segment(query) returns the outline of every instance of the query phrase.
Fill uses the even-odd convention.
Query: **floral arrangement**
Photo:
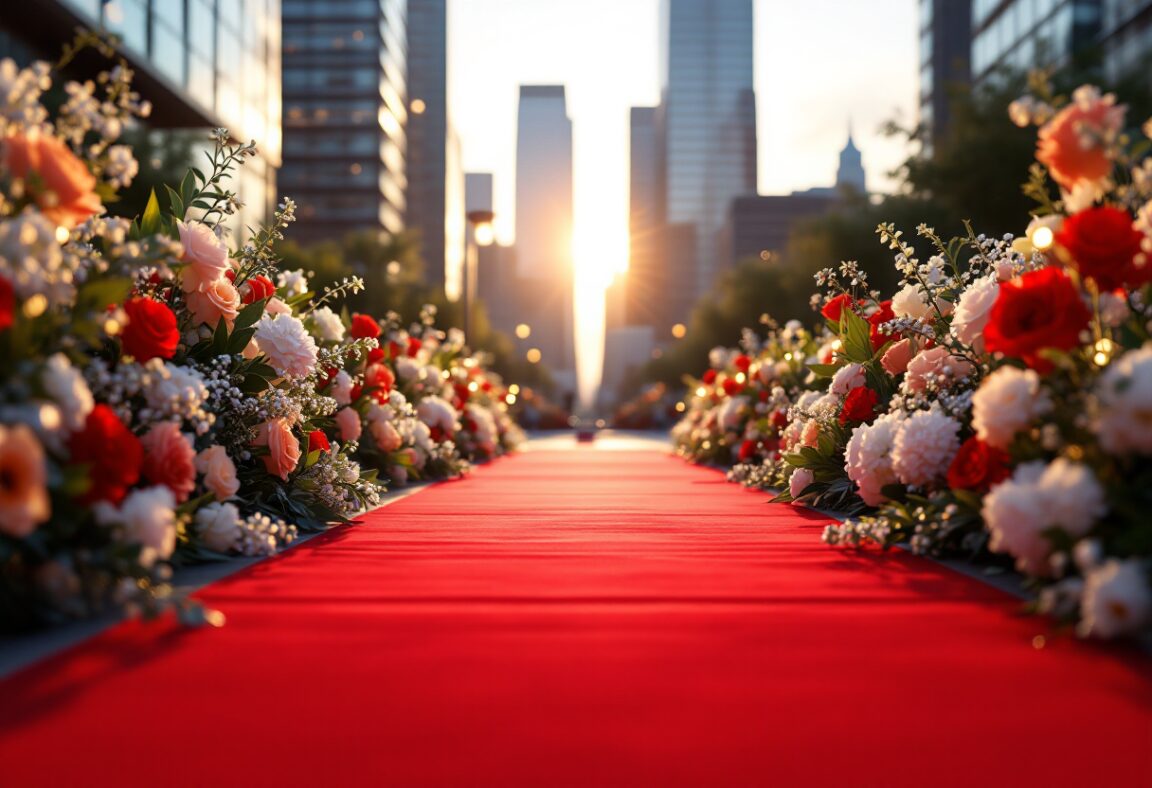
[[[780,426],[778,451],[745,462],[749,399],[732,375],[738,351],[714,352],[713,369],[688,400],[688,413],[674,432],[682,452],[695,460],[742,461],[729,475],[747,484],[783,490],[774,499],[832,507],[850,514],[843,523],[827,527],[823,540],[832,545],[906,544],[918,554],[969,554],[986,560],[1010,562],[1038,591],[1035,607],[1093,638],[1152,633],[1152,440],[1152,303],[1152,160],[1148,156],[1151,122],[1136,143],[1125,131],[1125,106],[1087,85],[1064,101],[1038,82],[1036,93],[1012,104],[1013,121],[1040,126],[1037,155],[1026,190],[1040,205],[1022,237],[988,238],[974,232],[946,241],[924,225],[916,233],[932,253],[923,260],[897,227],[881,225],[878,236],[892,251],[903,282],[890,299],[869,290],[865,274],[852,262],[820,272],[814,304],[825,320],[820,349],[805,354],[807,373]]]
[[[116,142],[125,126],[151,109],[131,88],[132,71],[122,62],[87,83],[66,82],[67,100],[51,115],[41,99],[52,83],[52,68],[40,62],[25,70],[0,60],[0,364],[6,372],[0,387],[0,628],[9,629],[121,607],[155,610],[170,601],[172,568],[184,563],[272,553],[305,532],[344,522],[380,502],[379,472],[398,482],[413,474],[426,478],[459,475],[468,461],[490,457],[517,444],[517,431],[496,406],[500,383],[464,348],[462,335],[450,338],[426,325],[415,334],[332,310],[341,297],[364,286],[353,277],[317,295],[302,271],[280,271],[274,247],[295,217],[292,200],[282,201],[270,226],[233,241],[228,226],[240,204],[228,180],[256,152],[255,143],[234,144],[224,130],[214,130],[206,164],[151,198],[144,213],[132,221],[105,213],[140,169],[129,147]],[[204,611],[179,599],[175,606],[190,620],[204,620]],[[467,395],[439,398],[461,382]],[[92,38],[81,37],[65,59]]]

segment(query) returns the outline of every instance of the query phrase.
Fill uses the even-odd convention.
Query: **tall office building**
[[[927,133],[925,142],[929,150],[948,135],[952,116],[950,93],[958,87],[968,85],[971,80],[971,60],[972,0],[919,0],[919,54],[920,62],[919,121]]]
[[[655,325],[667,322],[663,313],[667,310],[668,269],[666,257],[663,252],[663,168],[657,119],[657,107],[632,107],[630,115],[629,223],[629,267],[624,285],[625,322],[634,325]]]
[[[532,294],[523,305],[523,320],[530,328],[534,349],[540,350],[542,362],[550,368],[559,387],[566,392],[574,392],[576,383],[574,341],[572,239],[573,207],[573,169],[572,124],[568,117],[564,87],[555,85],[526,85],[520,87],[516,157],[516,270],[524,292]]]
[[[1111,81],[1132,73],[1143,73],[1152,80],[1152,70],[1149,66],[1152,59],[1152,0],[1103,0],[1101,39],[1105,47],[1104,68],[1106,78]]]
[[[136,89],[155,106],[146,126],[152,130],[226,127],[237,140],[256,139],[260,154],[240,169],[232,186],[246,206],[236,218],[236,226],[261,224],[268,219],[276,201],[276,169],[281,163],[280,32],[280,0],[254,0],[244,3],[209,0],[40,0],[19,13],[11,3],[0,17],[0,54],[25,64],[35,59],[58,60],[63,44],[73,39],[76,28],[106,29],[121,38],[119,49],[136,73]]]
[[[977,84],[993,81],[1005,69],[1024,72],[1039,66],[1066,66],[1075,62],[1078,56],[1089,53],[1099,41],[1102,17],[1102,0],[972,0],[971,78]]]
[[[394,234],[404,228],[406,177],[406,0],[283,0],[283,99],[285,114],[282,190],[298,200],[298,222],[293,229],[294,237],[310,240],[339,239],[350,231],[370,229]]]
[[[667,223],[689,227],[695,236],[694,282],[687,283],[696,299],[710,290],[720,270],[717,257],[717,245],[732,198],[756,193],[757,161],[756,121],[753,85],[753,0],[663,0],[661,7],[661,53],[662,103],[658,117],[664,161],[664,207]]]
[[[457,298],[461,292],[466,232],[462,195],[464,174],[460,165],[459,143],[452,126],[447,100],[448,88],[447,0],[408,0],[407,31],[407,85],[409,104],[407,175],[408,183],[406,225],[419,233],[421,254],[425,263],[425,277],[428,283],[445,286],[450,297]]]

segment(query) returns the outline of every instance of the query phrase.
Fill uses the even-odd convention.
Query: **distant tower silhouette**
[[[838,190],[848,186],[861,194],[866,194],[866,177],[861,153],[854,143],[852,133],[851,123],[849,123],[847,143],[841,152],[840,157],[836,183]]]

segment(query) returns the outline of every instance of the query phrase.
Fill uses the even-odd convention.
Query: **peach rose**
[[[261,425],[254,445],[268,447],[269,453],[261,457],[269,473],[285,480],[296,467],[301,456],[300,444],[287,423],[283,418],[276,418],[268,421]]]
[[[891,345],[882,358],[881,363],[886,372],[892,375],[898,375],[906,371],[912,356],[912,344],[910,339],[906,338]]]
[[[198,454],[195,462],[196,470],[204,475],[203,484],[218,500],[222,501],[232,497],[239,491],[240,483],[237,477],[236,468],[224,447],[217,445],[205,449]]]
[[[266,313],[272,315],[292,315],[292,309],[287,304],[277,297],[271,297],[265,307]]]
[[[171,490],[177,502],[182,502],[188,499],[195,486],[196,470],[195,466],[196,454],[190,440],[180,432],[179,426],[172,422],[162,422],[153,426],[140,440],[144,449],[143,474],[153,484],[165,486]]]
[[[186,293],[186,299],[189,309],[198,323],[205,323],[214,328],[222,317],[230,327],[238,315],[242,300],[237,290],[227,278],[223,277],[207,285],[203,289]]]
[[[59,225],[71,229],[104,210],[99,197],[95,192],[96,180],[86,165],[59,139],[36,130],[32,130],[24,134],[12,135],[5,140],[5,164],[13,177],[25,180],[25,186],[44,216]]]
[[[199,222],[187,222],[179,221],[177,227],[183,249],[182,260],[186,265],[181,274],[182,286],[185,292],[204,290],[224,276],[229,267],[228,247],[207,224]]]
[[[46,487],[46,470],[44,450],[32,430],[25,425],[19,424],[8,427],[0,425],[0,533],[15,538],[24,538],[31,534],[39,524],[46,521],[50,514],[50,501]]]
[[[1110,176],[1114,164],[1110,146],[1123,127],[1126,107],[1115,103],[1115,97],[1110,94],[1101,96],[1097,88],[1083,86],[1073,94],[1073,102],[1060,111],[1040,129],[1037,150],[1037,159],[1048,168],[1053,178],[1066,190],[1071,191],[1081,185],[1098,185]]]
[[[388,452],[392,452],[400,448],[403,442],[401,437],[390,421],[380,420],[371,422],[370,427],[373,437],[378,447],[381,451]]]
[[[340,431],[340,438],[342,442],[358,441],[362,433],[362,426],[359,413],[355,410],[349,407],[345,407],[338,411],[335,417],[335,421]]]
[[[950,354],[946,348],[938,346],[919,352],[907,365],[905,384],[908,390],[914,392],[921,392],[926,390],[931,382],[943,377],[945,383],[970,374],[973,370],[972,365],[964,359]]]

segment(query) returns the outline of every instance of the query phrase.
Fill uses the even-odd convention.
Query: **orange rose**
[[[261,425],[254,446],[268,446],[269,453],[261,457],[269,473],[285,480],[296,467],[301,456],[301,448],[298,440],[293,434],[291,429],[283,418],[277,418],[268,421]]]
[[[222,316],[230,327],[238,315],[241,304],[241,298],[237,290],[226,277],[205,285],[200,289],[186,294],[186,301],[189,309],[198,323],[205,323],[214,328]]]
[[[1086,86],[1075,91],[1073,102],[1059,112],[1040,129],[1036,158],[1048,168],[1052,176],[1065,190],[1070,191],[1082,184],[1090,185],[1103,181],[1112,173],[1113,161],[1110,145],[1123,126],[1126,106],[1115,104],[1111,94],[1102,97],[1097,89]]]
[[[238,492],[240,485],[234,464],[223,446],[216,445],[203,450],[197,456],[195,461],[196,469],[204,475],[203,484],[218,500],[223,501],[229,499]]]
[[[5,163],[12,176],[24,180],[27,191],[47,218],[59,225],[71,229],[104,209],[95,191],[96,181],[86,165],[58,138],[33,130],[25,134],[12,135],[5,140]]]
[[[44,451],[36,436],[27,426],[21,424],[9,427],[0,425],[0,533],[16,538],[24,538],[31,534],[39,524],[47,520],[50,514],[50,502],[46,486],[46,467]]]

